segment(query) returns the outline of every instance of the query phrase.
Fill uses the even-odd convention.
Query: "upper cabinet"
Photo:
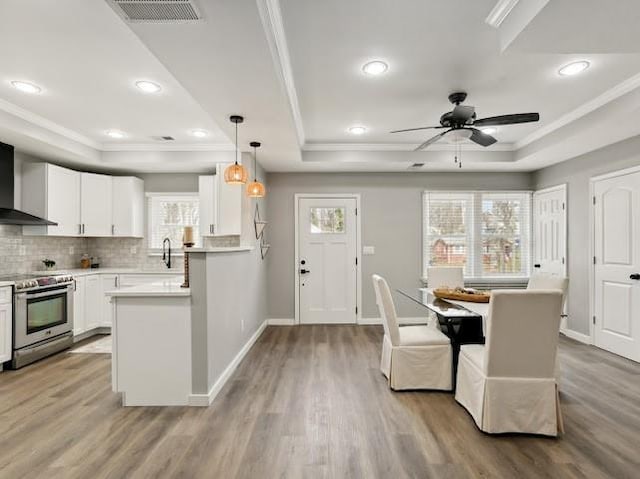
[[[134,177],[112,177],[112,192],[113,236],[144,237],[144,183],[141,179]]]
[[[79,172],[47,163],[25,163],[23,168],[22,209],[26,212],[57,222],[58,226],[23,226],[24,235],[74,236],[101,237],[122,236],[143,237],[144,191],[142,180],[132,177],[114,177],[107,175]]]
[[[241,220],[242,186],[227,184],[224,180],[224,169],[227,164],[218,164],[216,168],[216,175],[199,176],[200,222],[201,236],[241,235]]]
[[[89,173],[81,173],[81,214],[82,236],[98,237],[113,236],[112,205],[112,176]]]
[[[26,212],[49,220],[58,223],[57,226],[23,226],[23,234],[38,235],[67,236],[80,235],[82,230],[80,215],[80,193],[81,173],[73,170],[46,163],[25,163],[23,167],[22,184],[22,209]]]

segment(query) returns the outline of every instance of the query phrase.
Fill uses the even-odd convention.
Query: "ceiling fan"
[[[466,138],[482,146],[487,147],[498,141],[492,136],[475,127],[498,126],[539,121],[539,113],[528,113],[512,114],[476,119],[475,107],[462,104],[467,96],[467,92],[455,92],[448,96],[449,101],[456,106],[452,111],[444,113],[440,119],[440,126],[421,127],[390,131],[396,133],[429,129],[448,129],[427,140],[417,147],[414,151],[420,151],[452,132],[460,139]]]

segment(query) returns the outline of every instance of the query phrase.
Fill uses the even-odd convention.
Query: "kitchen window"
[[[470,280],[521,279],[529,276],[531,265],[531,192],[481,192],[465,191],[455,192],[425,191],[423,195],[423,275],[425,279],[428,266],[463,266],[465,277]]]
[[[152,254],[161,251],[164,238],[169,238],[173,249],[178,249],[182,247],[183,230],[185,226],[193,226],[194,230],[195,247],[201,246],[201,238],[199,234],[199,197],[197,193],[147,193],[148,241],[148,248]]]

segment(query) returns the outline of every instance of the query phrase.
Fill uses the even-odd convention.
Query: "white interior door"
[[[534,272],[542,272],[566,277],[566,185],[555,187],[535,192],[533,196],[534,216],[533,220],[534,238]]]
[[[594,275],[595,293],[594,297],[595,327],[594,339],[597,346],[636,361],[640,361],[640,172],[595,181],[594,186],[595,203],[594,212],[594,252],[595,256]]]
[[[299,315],[301,324],[320,323],[355,323],[357,315],[357,235],[356,212],[357,203],[355,198],[298,198],[298,246],[297,273],[299,277]]]

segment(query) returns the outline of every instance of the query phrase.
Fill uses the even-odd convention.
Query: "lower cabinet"
[[[111,327],[113,322],[113,305],[105,292],[122,287],[132,286],[164,280],[172,276],[165,274],[119,274],[97,273],[75,277],[74,302],[74,322],[73,331],[76,336],[100,327]],[[0,328],[2,323],[2,305],[0,300]],[[11,312],[9,308],[9,329],[11,326]],[[11,346],[11,336],[9,330],[9,349]],[[0,330],[0,342],[3,334]]]
[[[100,294],[101,298],[101,304],[99,309],[101,309],[101,326],[107,327],[111,327],[113,322],[113,306],[110,300],[110,298],[105,295],[105,292],[113,290],[119,287],[119,276],[114,274],[103,274],[101,277],[101,290]]]
[[[12,356],[12,296],[12,287],[4,287],[0,289],[0,371],[1,369],[1,363],[11,360]]]

